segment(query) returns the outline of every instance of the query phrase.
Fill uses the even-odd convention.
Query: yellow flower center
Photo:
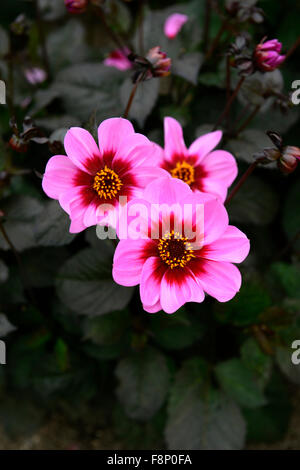
[[[175,168],[171,169],[170,172],[172,176],[172,177],[180,179],[189,185],[193,183],[195,181],[194,176],[195,170],[194,172],[194,167],[185,161],[181,161],[183,162],[177,162]]]
[[[100,170],[94,177],[93,189],[97,192],[100,197],[106,199],[111,199],[117,196],[123,184],[121,180],[117,174],[112,170],[105,165],[104,169]]]
[[[172,230],[171,232],[166,232],[163,238],[159,239],[158,248],[159,255],[162,260],[172,269],[178,267],[184,267],[191,259],[195,257],[190,243],[189,243],[187,238]]]

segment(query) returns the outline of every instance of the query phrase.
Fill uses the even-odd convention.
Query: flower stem
[[[298,37],[298,38],[291,48],[288,51],[286,55],[285,60],[287,60],[295,51],[300,45],[300,37]]]
[[[241,77],[234,91],[227,102],[224,110],[217,121],[215,125],[213,130],[216,130],[217,128],[223,120],[227,115],[232,105],[232,104],[236,97],[245,79],[244,75],[243,77]]]
[[[145,75],[145,73],[141,73],[138,78],[134,84],[130,95],[128,100],[126,108],[123,114],[123,118],[127,119],[132,103],[138,87],[138,85],[143,79]]]
[[[207,61],[212,55],[218,45],[221,38],[228,25],[229,20],[227,19],[228,18],[224,19],[217,34],[212,43],[205,56],[205,60]]]
[[[46,70],[48,78],[52,77],[51,76],[51,73],[49,59],[46,44],[43,22],[41,16],[39,2],[38,0],[35,0],[36,16],[37,25],[40,42],[41,44],[42,56],[45,70]]]
[[[248,117],[237,130],[235,133],[235,137],[237,137],[250,123],[254,118],[260,109],[261,107],[261,105],[257,105],[254,109],[250,114]]]
[[[259,163],[261,163],[264,159],[264,157],[260,158],[259,158],[253,162],[242,176],[236,185],[232,190],[228,196],[224,204],[228,204],[233,198],[246,181],[248,178],[253,172]]]
[[[95,6],[95,10],[97,15],[101,20],[104,27],[107,33],[115,44],[116,44],[117,48],[122,49],[124,49],[125,46],[122,43],[119,37],[115,33],[112,29],[107,22],[105,14],[102,9],[101,7]]]
[[[205,0],[205,17],[203,33],[203,38],[204,50],[207,51],[207,47],[209,42],[210,33],[211,15],[211,0]]]

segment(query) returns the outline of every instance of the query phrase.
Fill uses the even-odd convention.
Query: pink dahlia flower
[[[132,68],[132,64],[128,58],[129,53],[130,55],[130,51],[127,47],[123,49],[117,49],[112,51],[109,55],[104,61],[104,65],[114,67],[122,71],[124,71]]]
[[[170,39],[171,39],[175,38],[180,31],[183,26],[188,20],[188,16],[183,14],[178,13],[174,13],[169,16],[166,20],[164,26],[164,34]]]
[[[188,185],[179,180],[163,177],[149,184],[144,191],[143,196],[144,205],[149,208],[147,220],[142,225],[139,239],[122,239],[116,248],[113,266],[113,279],[119,284],[126,286],[140,285],[140,295],[144,310],[152,314],[162,310],[171,314],[187,302],[203,302],[206,292],[221,302],[230,301],[239,290],[241,285],[241,273],[232,263],[241,263],[248,254],[250,245],[246,236],[237,228],[228,224],[228,217],[225,207],[218,199],[210,195],[192,192]],[[203,209],[203,223],[199,225],[195,216],[199,204]],[[157,205],[165,210],[153,210]],[[195,233],[196,241],[188,234]],[[148,235],[157,232],[156,238]],[[127,207],[129,212],[131,204],[137,203],[133,201]],[[192,209],[185,212],[186,206]],[[183,227],[179,233],[178,227]]]
[[[254,54],[254,58],[256,65],[258,69],[267,72],[272,71],[279,67],[285,59],[285,55],[280,55],[281,50],[283,45],[276,39],[275,39],[264,42],[263,41],[257,45]]]
[[[235,159],[229,152],[222,150],[213,150],[218,144],[222,137],[222,131],[217,131],[206,134],[196,139],[187,150],[181,126],[176,120],[170,117],[166,117],[164,121],[165,147],[161,151],[160,166],[169,172],[173,177],[181,180],[188,184],[193,191],[209,193],[219,196],[222,201],[226,199],[227,190],[237,176],[237,165]]]
[[[73,127],[67,133],[64,140],[64,144],[67,155],[55,155],[48,161],[42,183],[43,189],[48,196],[59,201],[62,208],[69,214],[71,220],[70,233],[77,233],[92,225],[100,224],[107,225],[107,221],[113,227],[116,223],[116,215],[120,207],[120,196],[127,202],[141,194],[141,190],[153,179],[165,173],[160,169],[155,167],[157,152],[155,144],[153,144],[144,136],[135,132],[133,126],[128,120],[121,118],[111,118],[102,122],[98,128],[98,134],[99,148],[89,132],[83,128]]]

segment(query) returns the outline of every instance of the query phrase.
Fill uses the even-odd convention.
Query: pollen
[[[171,269],[179,267],[184,267],[191,259],[195,257],[190,243],[189,243],[187,238],[172,230],[171,232],[166,232],[163,238],[159,238],[158,248],[159,256]]]
[[[176,166],[172,169],[170,171],[172,177],[180,179],[189,185],[193,183],[195,181],[194,176],[195,171],[193,166],[185,161],[180,161],[182,162],[177,162]]]
[[[98,194],[102,198],[107,199],[111,199],[117,196],[123,185],[122,181],[116,173],[111,169],[106,166],[102,170],[98,171],[94,178],[93,188]]]

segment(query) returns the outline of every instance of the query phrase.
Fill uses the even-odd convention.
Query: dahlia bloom
[[[166,20],[164,26],[164,34],[170,39],[174,39],[180,31],[183,26],[188,20],[188,16],[183,14],[178,13],[174,13],[169,16]]]
[[[237,228],[228,224],[228,217],[225,207],[218,199],[210,195],[193,192],[188,185],[181,181],[164,176],[149,184],[145,189],[140,203],[144,203],[145,207],[151,208],[164,205],[164,210],[149,211],[138,239],[130,238],[121,240],[116,248],[113,265],[113,277],[116,282],[124,286],[140,285],[140,295],[144,310],[152,314],[164,309],[165,313],[173,313],[187,302],[203,302],[206,293],[222,302],[230,301],[239,290],[241,285],[241,273],[232,263],[241,263],[248,254],[250,245],[246,236]],[[196,215],[199,204],[203,209],[203,224],[199,224]],[[200,240],[192,244],[191,232],[196,233],[196,239]],[[156,233],[157,237],[149,236],[151,228]],[[138,203],[133,201],[126,206],[129,213],[131,204]],[[187,214],[185,210],[186,206],[192,208]]]
[[[104,61],[104,65],[114,67],[122,71],[124,71],[132,68],[132,64],[128,58],[129,53],[130,55],[130,51],[127,47],[123,49],[117,49],[112,51],[109,55]]]
[[[196,139],[187,150],[183,136],[183,132],[180,124],[173,118],[167,116],[164,120],[164,135],[165,145],[160,154],[160,166],[169,172],[172,177],[180,179],[189,185],[193,191],[199,191],[216,195],[224,202],[227,194],[227,190],[237,176],[237,165],[235,159],[229,152],[222,150],[213,150],[218,144],[222,137],[222,131],[217,131],[206,134]]]
[[[267,72],[272,71],[279,67],[285,59],[285,55],[280,55],[281,49],[282,49],[282,45],[277,39],[273,39],[265,42],[262,42],[256,46],[254,53],[254,58],[256,66],[259,70]]]
[[[141,189],[153,179],[164,174],[161,169],[155,167],[157,154],[156,147],[144,136],[135,132],[133,126],[128,120],[121,118],[111,118],[102,122],[98,128],[98,134],[99,148],[91,135],[87,130],[77,127],[72,128],[65,134],[64,145],[67,155],[55,155],[48,161],[42,183],[43,189],[48,196],[59,201],[60,205],[69,215],[71,220],[70,233],[77,233],[92,225],[101,224],[115,226],[121,198],[126,199],[125,203],[141,194]]]
[[[87,8],[88,4],[88,0],[65,0],[65,5],[69,13],[76,14],[80,14],[85,12]]]

